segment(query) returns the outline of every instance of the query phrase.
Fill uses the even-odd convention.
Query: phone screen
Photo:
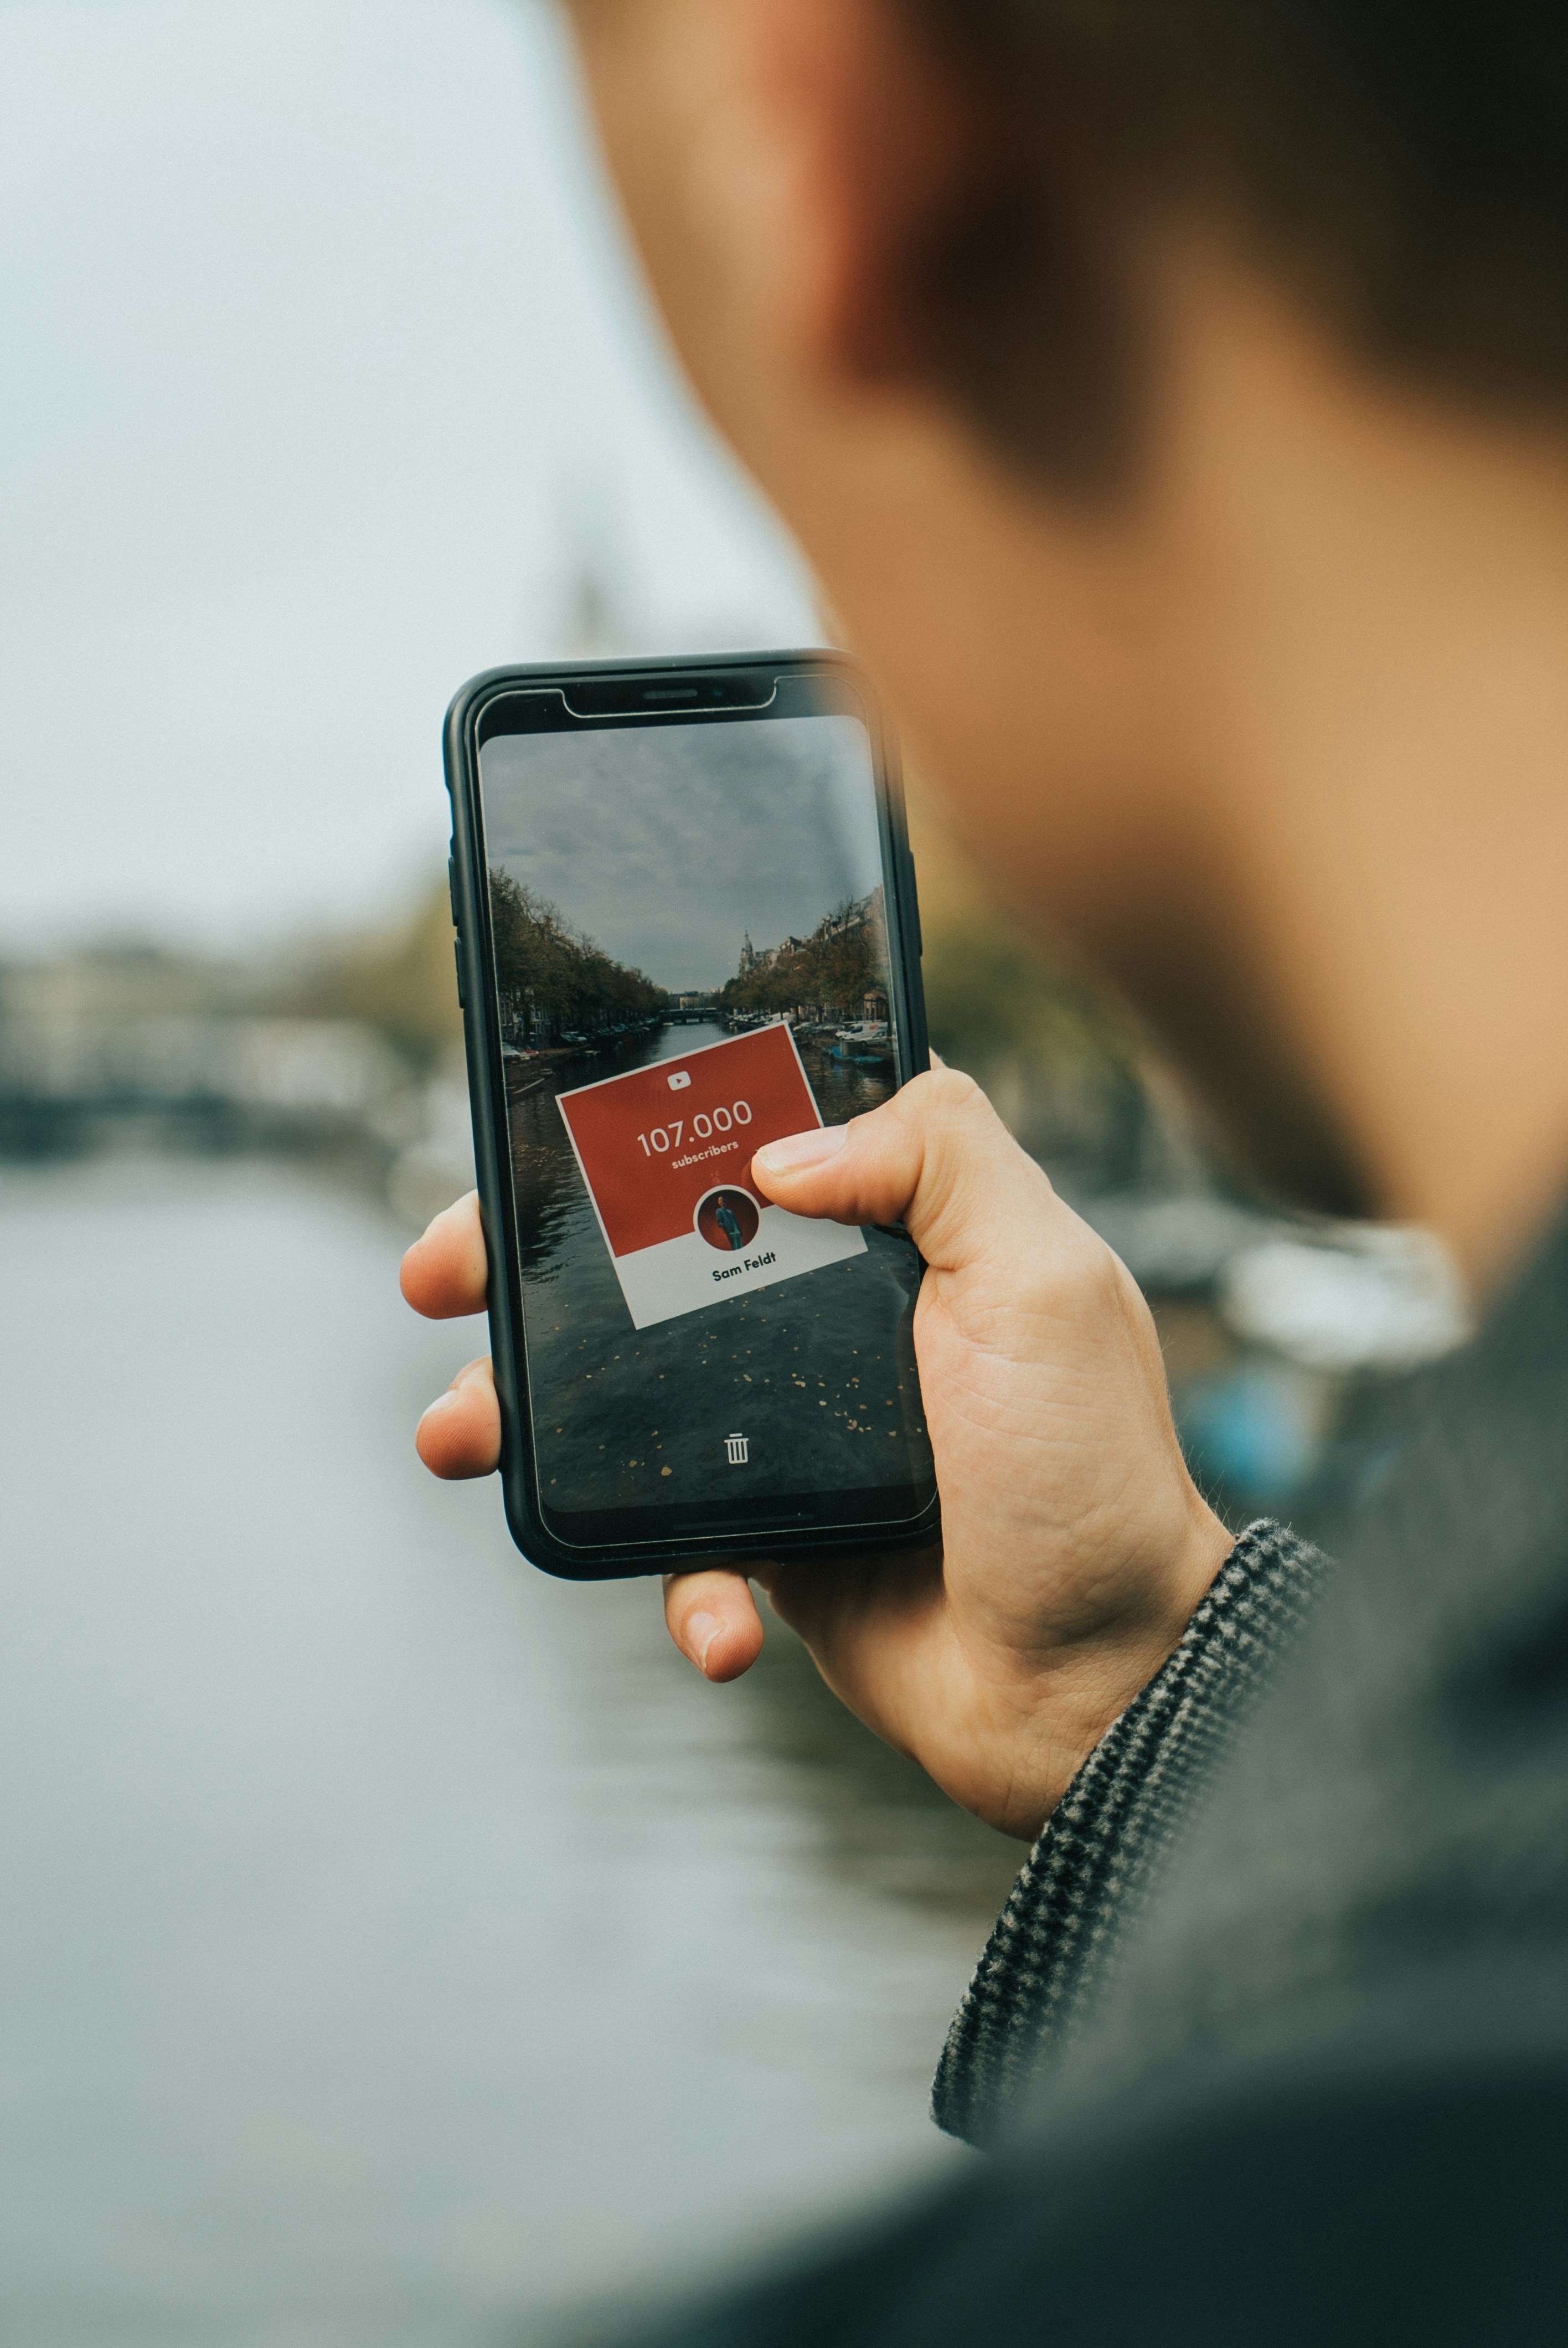
[[[839,1123],[889,1098],[898,1081],[901,1003],[888,938],[886,830],[866,720],[847,681],[784,675],[766,707],[645,718],[574,716],[559,691],[511,695],[482,726],[478,773],[523,1306],[528,1417],[541,1517],[556,1540],[584,1546],[746,1530],[894,1527],[927,1508],[935,1485],[910,1334],[922,1266],[903,1232],[809,1220],[773,1206],[751,1182],[751,1155],[764,1141],[820,1123]]]

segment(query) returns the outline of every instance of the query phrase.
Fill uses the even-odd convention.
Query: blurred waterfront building
[[[316,948],[234,963],[140,945],[99,947],[0,963],[0,1157],[25,1159],[72,1157],[126,1147],[227,1154],[247,1151],[354,1161],[370,1179],[381,1179],[428,1123],[425,1097],[442,1055],[440,1013],[408,1002],[408,939],[393,948]]]

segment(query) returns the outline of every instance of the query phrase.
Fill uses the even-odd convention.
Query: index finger
[[[475,1313],[486,1309],[487,1260],[477,1191],[470,1192],[437,1215],[403,1258],[399,1281],[405,1299],[425,1317],[446,1318]]]

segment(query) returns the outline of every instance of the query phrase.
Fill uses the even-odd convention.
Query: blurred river
[[[562,2301],[654,2281],[684,2287],[808,2223],[968,2157],[930,2128],[926,2093],[945,2026],[1020,1854],[950,1807],[836,1709],[782,1630],[748,1681],[710,1691],[668,1646],[652,1584],[578,1589],[532,1572],[509,1547],[494,1487],[438,1488],[417,1468],[409,1440],[416,1411],[484,1342],[483,1325],[422,1325],[396,1297],[401,1234],[374,1204],[264,1167],[109,1160],[0,1177],[5,1635],[0,1644],[0,2333],[34,2348],[429,2348],[499,2340]]]

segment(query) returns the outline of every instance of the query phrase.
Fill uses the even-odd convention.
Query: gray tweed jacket
[[[1113,1979],[1131,1932],[1160,1884],[1185,1822],[1306,1622],[1326,1568],[1320,1552],[1276,1524],[1263,1520],[1245,1531],[1169,1663],[1106,1734],[1045,1826],[992,1935],[949,2035],[932,2094],[934,2116],[946,2131],[979,2145],[989,2141],[1074,2039]]]

